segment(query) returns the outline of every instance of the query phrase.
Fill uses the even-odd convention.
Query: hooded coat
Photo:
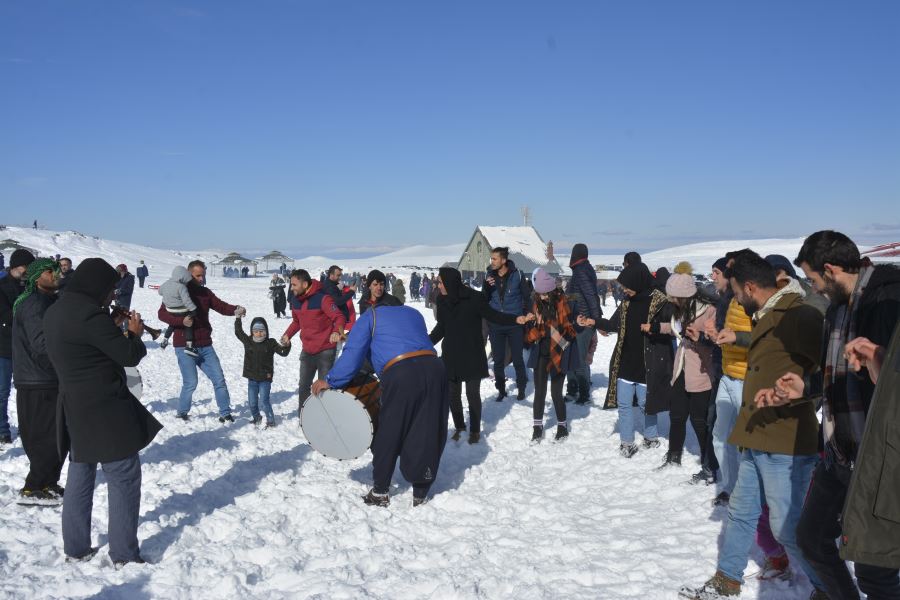
[[[12,277],[8,275],[0,279],[0,357],[7,358],[12,358],[12,342],[13,308],[15,302],[18,297],[25,289],[25,282]]]
[[[124,367],[135,367],[146,354],[146,348],[140,338],[127,336],[116,326],[105,305],[118,277],[114,269],[103,260],[91,258],[82,262],[63,296],[47,310],[44,320],[47,351],[55,367],[59,382],[59,402],[57,406],[57,426],[61,457],[69,449],[71,461],[89,463],[118,461],[133,455],[150,443],[162,426],[153,416],[128,390]]]
[[[212,326],[209,319],[209,311],[213,310],[225,316],[233,316],[237,307],[221,300],[208,288],[193,281],[186,285],[190,298],[196,307],[196,313],[193,319],[194,348],[212,346]],[[165,323],[174,327],[173,347],[184,347],[185,343],[184,334],[184,315],[173,314],[167,311],[164,303],[158,310],[158,318]]]
[[[671,336],[660,333],[660,324],[669,322],[673,313],[673,307],[664,294],[654,287],[653,277],[643,262],[625,268],[616,279],[621,285],[638,293],[633,298],[625,298],[610,319],[601,319],[596,325],[598,329],[619,334],[610,362],[608,388],[604,408],[617,408],[617,379],[623,376],[623,372],[632,371],[638,376],[643,369],[643,382],[647,387],[646,413],[651,415],[667,411],[674,393],[670,383],[674,362],[674,353]],[[651,323],[651,331],[648,335],[639,330],[642,323]]]
[[[256,317],[251,322],[251,332],[249,336],[243,329],[241,318],[236,318],[234,323],[235,335],[242,343],[245,348],[242,377],[257,381],[272,381],[274,370],[274,354],[276,353],[283,357],[289,354],[291,346],[282,346],[274,339],[269,336],[269,330],[266,320],[261,317]],[[266,336],[263,342],[255,342],[252,336],[253,325],[260,323],[266,328]]]
[[[481,327],[482,319],[501,325],[516,325],[516,316],[499,312],[490,307],[482,294],[464,285],[458,270],[445,267],[440,269],[439,273],[448,294],[437,297],[437,323],[430,333],[431,343],[436,344],[443,339],[441,356],[446,368],[448,379],[456,381],[488,378],[487,360]]]

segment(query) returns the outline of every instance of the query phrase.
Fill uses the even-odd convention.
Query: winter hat
[[[35,256],[29,251],[20,247],[13,252],[10,258],[9,268],[10,270],[20,266],[27,266],[35,260]]]
[[[535,292],[539,294],[549,293],[556,288],[556,282],[555,278],[548,274],[544,268],[539,267],[534,270],[532,277],[532,281]]]
[[[266,332],[267,330],[266,325],[261,322],[254,322],[251,327],[251,331],[261,331]]]
[[[688,261],[682,261],[675,265],[674,270],[674,274],[686,274],[690,275],[693,274],[693,267]]]
[[[117,265],[116,269],[119,270],[127,272],[128,270],[127,266],[123,263],[119,263],[121,264]]]
[[[59,266],[57,262],[50,258],[43,258],[32,261],[28,266],[25,275],[26,287],[22,294],[20,294],[14,303],[13,308],[14,313],[22,302],[33,293],[36,287],[36,280],[46,271],[59,271]]]
[[[588,258],[588,249],[586,245],[582,243],[578,243],[573,246],[571,253],[569,264],[570,267],[579,261],[584,260]]]
[[[382,271],[376,269],[372,269],[369,273],[366,278],[366,285],[367,289],[373,282],[377,282],[386,283],[386,277]]]
[[[120,277],[116,270],[102,258],[88,258],[81,262],[72,277],[71,282],[66,285],[66,294],[73,292],[84,294],[96,302],[99,307],[105,305],[110,293],[114,288]]]
[[[723,273],[726,271],[728,259],[726,257],[722,257],[714,262],[712,266],[712,270],[718,270]]]
[[[618,275],[617,280],[622,286],[639,294],[651,288],[653,279],[647,266],[643,263],[634,263],[624,268],[622,272]]]
[[[463,284],[461,274],[457,269],[450,267],[441,267],[439,270],[439,276],[447,292],[447,299],[453,304],[458,303],[460,290]]]
[[[689,298],[694,296],[697,292],[697,287],[694,279],[691,275],[684,273],[675,273],[668,278],[665,288],[667,295],[676,298]]]
[[[783,270],[791,277],[795,279],[797,278],[796,272],[790,261],[783,255],[772,254],[765,257],[765,261],[771,265],[775,271]]]

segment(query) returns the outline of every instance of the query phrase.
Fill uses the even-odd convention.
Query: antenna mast
[[[523,225],[527,226],[531,225],[531,214],[530,207],[526,205],[521,207],[521,212],[523,220]]]

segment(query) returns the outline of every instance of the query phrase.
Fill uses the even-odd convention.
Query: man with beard
[[[529,284],[508,257],[510,250],[506,247],[496,247],[491,251],[490,268],[486,276],[482,292],[492,308],[497,311],[514,316],[521,316],[529,311],[531,299]],[[517,400],[525,399],[528,378],[523,356],[524,336],[523,326],[517,325],[499,325],[491,323],[489,327],[495,382],[498,391],[497,402],[501,401],[507,396],[505,375],[506,351],[509,346],[512,362],[516,372]]]
[[[59,259],[60,273],[58,283],[58,294],[61,294],[70,280],[72,272],[72,261],[68,258],[64,257]]]
[[[841,517],[875,388],[867,373],[860,375],[850,372],[844,346],[854,338],[861,337],[886,348],[900,316],[900,269],[890,265],[873,266],[868,259],[862,259],[856,245],[844,234],[828,230],[816,232],[806,239],[794,263],[802,269],[817,291],[828,297],[830,305],[826,313],[822,369],[824,374],[823,415],[822,430],[824,439],[825,459],[816,469],[798,529],[798,541],[804,555],[819,575],[830,598],[859,599],[859,589],[871,598],[900,598],[900,579],[896,569],[855,562],[856,584],[839,552],[834,540],[841,534]],[[777,393],[771,404],[778,406],[791,402],[791,398],[804,395],[804,381],[795,374],[786,372],[776,385],[776,390],[790,393]]]
[[[327,272],[327,276],[323,282],[323,289],[327,294],[331,296],[335,304],[344,316],[346,322],[350,319],[348,302],[355,297],[356,287],[351,285],[344,289],[347,291],[341,290],[341,285],[342,269],[336,265],[332,265]]]
[[[370,307],[391,306],[401,306],[403,303],[396,297],[386,292],[386,277],[384,273],[374,268],[367,276],[365,281],[366,289],[359,303],[359,312],[360,316],[366,312]]]
[[[43,321],[45,313],[57,300],[58,265],[53,259],[43,258],[30,263],[25,275],[26,287],[14,304],[12,350],[19,428],[22,444],[30,463],[29,471],[19,497],[19,504],[58,505],[62,503],[63,489],[58,485],[63,461],[57,449],[57,400],[59,384],[56,372],[48,353]]]
[[[802,569],[816,589],[817,598],[823,597],[823,585],[815,570],[806,562],[797,542],[796,530],[805,497],[817,459],[817,424],[814,404],[809,397],[799,397],[777,407],[767,403],[773,382],[787,372],[807,377],[817,369],[821,356],[822,322],[820,313],[802,301],[802,296],[791,287],[777,288],[774,269],[761,256],[747,252],[737,257],[728,273],[734,297],[754,321],[748,353],[748,367],[744,384],[741,407],[729,443],[743,448],[737,482],[729,502],[728,518],[718,557],[718,567],[715,575],[699,588],[682,588],[680,596],[697,600],[740,595],[743,574],[762,510],[762,502],[768,503],[771,528],[777,541],[785,547],[795,565]]]

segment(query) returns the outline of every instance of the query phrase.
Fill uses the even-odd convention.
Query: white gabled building
[[[547,259],[547,244],[533,226],[477,226],[460,259],[457,267],[462,273],[464,278],[475,277],[480,281],[489,267],[491,250],[495,247],[509,247],[509,257],[520,271],[529,277],[536,267],[545,267],[550,274],[559,275],[564,271],[555,259]]]

